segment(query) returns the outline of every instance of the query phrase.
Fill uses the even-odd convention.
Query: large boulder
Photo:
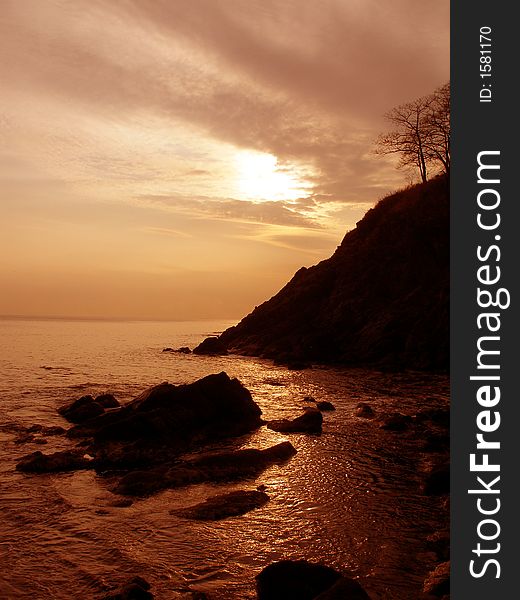
[[[321,412],[318,410],[313,408],[309,408],[300,416],[292,420],[284,419],[278,420],[274,420],[267,422],[267,427],[272,430],[283,433],[321,433],[322,429],[323,418]]]
[[[163,462],[196,446],[225,438],[249,433],[261,425],[261,410],[253,400],[249,391],[236,379],[231,379],[225,372],[205,377],[191,384],[177,385],[165,383],[152,387],[117,411],[109,411],[68,431],[70,437],[92,437],[99,468],[135,468],[140,465]]]
[[[262,506],[269,501],[269,497],[265,492],[256,490],[238,490],[226,494],[216,495],[197,505],[170,512],[184,518],[196,520],[220,520],[230,517],[242,515],[254,509]]]

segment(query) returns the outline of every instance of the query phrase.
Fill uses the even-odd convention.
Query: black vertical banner
[[[520,363],[518,318],[520,258],[520,232],[517,218],[518,186],[518,103],[514,91],[518,77],[518,22],[514,15],[515,3],[453,0],[451,12],[452,158],[451,185],[451,285],[452,469],[452,596],[454,600],[502,599],[520,597],[516,581],[520,572],[518,561],[520,494],[518,461],[520,457],[520,399],[516,380],[520,375]]]

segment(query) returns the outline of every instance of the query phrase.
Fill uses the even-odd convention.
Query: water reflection
[[[57,600],[96,596],[109,584],[136,573],[148,578],[158,599],[176,598],[181,590],[194,589],[209,592],[214,600],[246,600],[254,598],[253,578],[267,563],[284,558],[317,560],[357,575],[374,599],[415,600],[431,558],[424,553],[424,537],[444,524],[445,514],[438,501],[420,494],[421,464],[425,460],[414,437],[383,431],[373,422],[354,417],[356,403],[368,401],[377,413],[397,411],[412,415],[419,409],[445,406],[449,387],[446,378],[417,374],[393,375],[361,370],[314,369],[295,373],[262,361],[237,357],[208,358],[160,353],[163,346],[194,345],[194,331],[165,331],[165,324],[129,324],[65,325],[59,331],[46,323],[11,330],[11,345],[17,351],[0,358],[6,377],[1,383],[2,423],[63,425],[55,408],[73,396],[110,391],[122,400],[130,399],[148,385],[166,380],[180,384],[222,370],[241,379],[261,407],[265,419],[291,418],[302,413],[305,395],[333,402],[337,411],[325,414],[322,436],[290,435],[290,439],[298,452],[288,464],[274,466],[257,478],[238,484],[205,484],[164,492],[124,507],[115,507],[105,481],[88,472],[51,476],[23,476],[13,471],[14,459],[41,447],[14,444],[12,434],[3,430],[0,450],[3,572],[0,589],[5,598],[52,597]],[[263,483],[272,501],[247,515],[213,523],[185,521],[169,511],[196,504],[211,495],[243,488],[252,489]],[[268,447],[289,438],[264,427],[237,442],[244,447]],[[70,443],[60,437],[50,438],[44,452],[65,448]]]

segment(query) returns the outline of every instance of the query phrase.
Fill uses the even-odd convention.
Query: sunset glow
[[[385,2],[356,3],[332,0],[316,3],[186,0],[113,2],[5,0],[0,21],[0,136],[0,199],[2,210],[0,225],[0,314],[183,319],[196,318],[238,318],[281,287],[298,268],[325,259],[367,210],[387,192],[408,183],[408,175],[395,170],[392,158],[373,156],[373,141],[384,126],[383,114],[394,105],[426,93],[448,80],[448,0],[434,4],[402,0],[390,10]]]
[[[311,184],[300,179],[294,169],[279,167],[277,157],[269,154],[247,151],[242,151],[236,156],[238,176],[237,180],[239,194],[246,200],[293,200],[310,195]]]

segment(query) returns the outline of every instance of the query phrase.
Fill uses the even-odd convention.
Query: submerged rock
[[[284,419],[278,420],[274,420],[267,422],[267,427],[274,431],[285,433],[321,433],[322,429],[323,418],[321,412],[314,408],[308,408],[302,415],[292,420]]]
[[[131,496],[146,496],[167,488],[175,488],[192,484],[210,481],[214,482],[225,481],[254,477],[273,464],[282,463],[291,458],[297,452],[289,442],[283,442],[264,450],[252,449],[245,449],[234,451],[204,454],[193,459],[171,466],[162,466],[151,469],[130,472],[121,479],[114,489],[115,493]]]
[[[64,451],[46,455],[39,451],[24,456],[16,465],[16,470],[29,473],[46,473],[70,471],[75,470],[88,469],[93,467],[92,459],[85,455],[84,452],[74,451]]]
[[[355,413],[355,416],[362,418],[371,418],[375,416],[375,413],[373,409],[369,404],[362,402],[361,402],[357,404],[357,405]]]
[[[368,596],[357,582],[349,578],[343,576],[338,572],[330,567],[301,560],[297,561],[284,560],[270,564],[256,577],[257,596],[258,600],[314,600],[318,598],[322,599],[353,600],[369,600]]]
[[[250,491],[240,490],[225,494],[212,496],[204,502],[188,508],[172,511],[171,513],[188,519],[199,520],[219,520],[234,516],[242,515],[254,509],[262,506],[268,502],[270,498],[265,492],[254,490]]]
[[[63,435],[66,431],[63,427],[59,426],[50,426],[48,427],[42,427],[40,433],[45,436],[52,436]]]
[[[191,354],[192,350],[188,347],[184,346],[177,349],[176,349],[169,347],[163,349],[162,352],[165,353],[176,353],[187,354]]]
[[[201,355],[224,355],[228,354],[227,346],[221,341],[219,337],[215,336],[212,336],[205,339],[195,348],[194,347],[193,353]]]

